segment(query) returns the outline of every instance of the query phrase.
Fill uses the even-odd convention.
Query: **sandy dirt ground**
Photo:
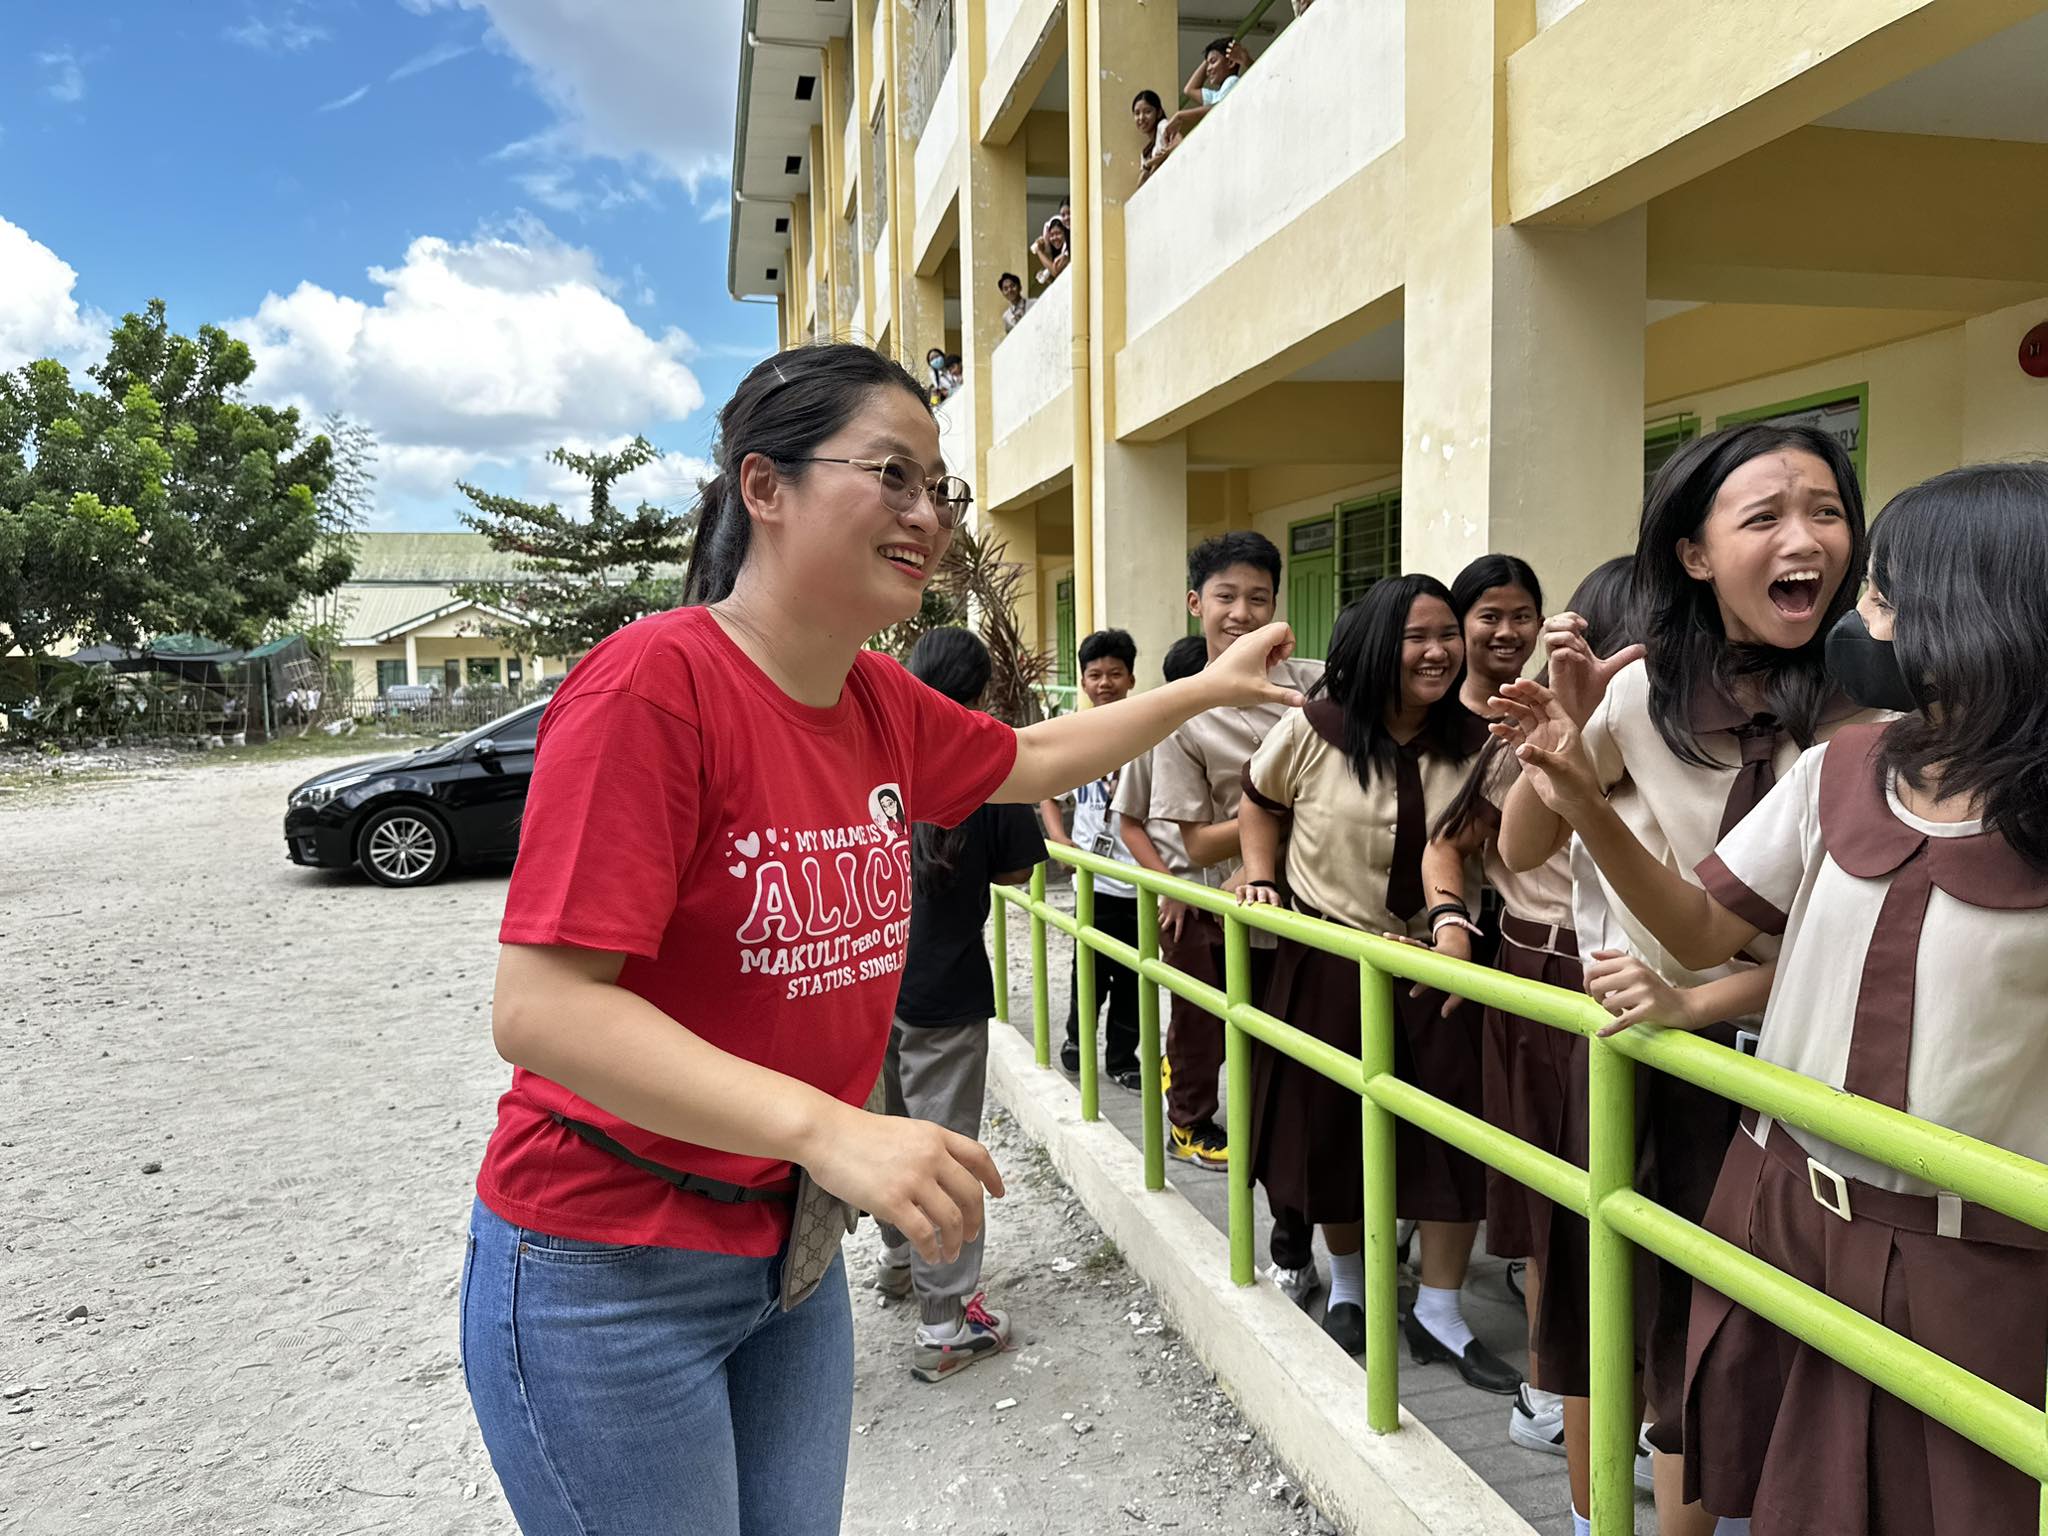
[[[318,763],[155,765],[104,780],[0,797],[0,1533],[501,1533],[512,1529],[467,1407],[456,1350],[456,1288],[470,1182],[506,1071],[488,1042],[488,997],[503,873],[462,874],[424,892],[386,892],[353,875],[298,870],[285,861],[279,827],[286,791]],[[996,1114],[989,1135],[1014,1189],[993,1211],[987,1276],[992,1302],[1016,1317],[1017,1347],[936,1387],[908,1376],[912,1314],[865,1289],[876,1242],[868,1225],[848,1244],[857,1322],[857,1398],[846,1530],[986,1533],[1176,1530],[1295,1534],[1329,1529],[1280,1473],[1036,1149]]]

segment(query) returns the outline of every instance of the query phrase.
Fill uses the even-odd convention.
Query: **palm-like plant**
[[[1022,564],[1008,559],[1006,543],[962,527],[954,532],[948,555],[926,592],[918,614],[882,633],[876,646],[902,658],[921,635],[931,629],[960,625],[974,629],[990,650],[992,669],[986,704],[988,712],[1016,727],[1029,723],[1042,714],[1039,690],[1053,671],[1051,655],[1026,645],[1016,612],[1025,572]]]

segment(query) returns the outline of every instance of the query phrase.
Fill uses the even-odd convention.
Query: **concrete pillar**
[[[883,216],[873,201],[873,143],[869,129],[873,84],[871,32],[881,0],[853,0],[851,65],[856,141],[856,178],[853,237],[853,260],[860,272],[860,301],[857,313],[850,317],[855,333],[852,339],[873,344],[877,331],[874,297],[875,264],[866,233],[870,222]]]
[[[921,381],[929,378],[923,356],[930,347],[945,347],[943,288],[940,276],[920,276],[915,269],[915,238],[917,203],[915,164],[916,138],[910,131],[908,108],[913,63],[920,50],[919,20],[914,0],[879,0],[891,23],[885,126],[889,152],[889,193],[891,209],[892,277],[895,289],[892,311],[893,352]]]
[[[425,681],[420,675],[417,642],[416,637],[409,632],[404,638],[406,673],[409,682],[416,684]]]
[[[1087,103],[1070,103],[1070,109],[1089,112],[1089,141],[1094,152],[1085,206],[1075,211],[1093,231],[1089,286],[1091,464],[1094,488],[1092,531],[1093,622],[1130,631],[1140,647],[1140,683],[1156,682],[1163,649],[1187,631],[1181,569],[1187,541],[1187,454],[1184,434],[1151,444],[1118,442],[1113,419],[1116,356],[1127,338],[1124,205],[1140,182],[1140,142],[1130,120],[1130,102],[1139,89],[1179,79],[1177,13],[1171,6],[1129,4],[1126,0],[1097,0],[1088,9],[1093,88]]]
[[[847,274],[841,270],[844,197],[844,126],[848,96],[845,38],[835,37],[822,51],[822,173],[825,189],[824,202],[816,221],[824,239],[827,303],[825,312],[827,339],[839,339],[845,332],[851,285]]]
[[[1489,0],[1476,10],[1408,0],[1406,19],[1406,267],[1402,468],[1402,565],[1449,579],[1469,558],[1494,550],[1529,559],[1557,604],[1592,564],[1631,545],[1642,485],[1643,334],[1646,298],[1645,217],[1640,208],[1587,230],[1523,229],[1507,224],[1504,59],[1534,32],[1533,0]]]
[[[962,350],[966,374],[973,382],[975,464],[966,469],[978,491],[987,483],[987,452],[992,439],[992,355],[1005,334],[1001,317],[1006,306],[996,287],[1002,272],[1013,271],[1028,284],[1030,275],[1026,267],[1026,152],[1023,134],[1000,146],[984,144],[975,128],[988,53],[999,40],[989,37],[984,7],[970,3],[955,7],[961,49],[955,78],[962,95],[960,114],[964,147],[959,203],[962,307]],[[1017,518],[978,518],[979,522],[1017,548]],[[1035,523],[1022,541],[1036,550]],[[1022,521],[1031,521],[1028,507]]]
[[[804,278],[804,265],[811,252],[811,197],[804,195],[793,199],[790,212],[791,245],[784,273],[784,292],[789,301],[791,342],[800,343],[810,339],[813,315],[814,295],[806,291],[808,285]]]

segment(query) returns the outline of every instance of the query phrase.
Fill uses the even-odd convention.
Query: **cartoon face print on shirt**
[[[892,783],[878,786],[870,793],[868,804],[870,815],[877,827],[893,841],[908,835],[908,825],[900,788]]]
[[[812,996],[892,975],[902,969],[910,909],[910,841],[900,790],[892,783],[871,790],[866,806],[869,821],[816,827],[772,828],[731,836],[726,874],[751,886],[747,915],[735,934],[739,974],[786,977],[790,999]]]

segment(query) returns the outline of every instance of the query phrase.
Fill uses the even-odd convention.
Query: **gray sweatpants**
[[[894,1022],[883,1069],[886,1113],[931,1121],[962,1135],[978,1139],[985,1086],[989,1024],[985,1021],[935,1027],[906,1024],[900,1018]],[[934,1325],[956,1322],[979,1287],[983,1246],[980,1235],[965,1244],[953,1262],[929,1262],[917,1256],[902,1233],[887,1223],[878,1223],[884,1243],[895,1254],[908,1250],[922,1322]]]

